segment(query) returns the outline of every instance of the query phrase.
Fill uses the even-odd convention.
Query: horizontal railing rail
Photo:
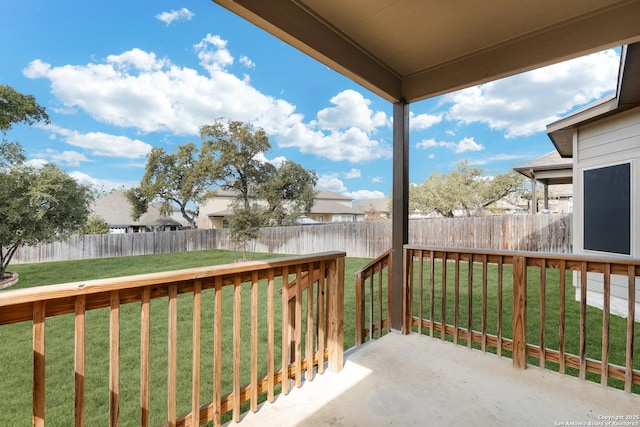
[[[640,259],[598,257],[527,252],[498,251],[406,245],[405,252],[404,332],[414,331],[486,351],[492,349],[499,355],[512,356],[514,366],[522,368],[532,364],[585,378],[596,376],[603,385],[614,385],[628,392],[640,393],[640,360],[634,339],[636,323],[636,282],[640,274]],[[614,274],[623,277],[626,282],[628,309],[626,318],[610,314],[611,285]],[[593,273],[603,273],[604,307],[602,311],[587,305],[587,276]]]
[[[220,426],[224,414],[231,413],[232,419],[238,421],[243,410],[256,411],[260,397],[272,402],[278,392],[288,393],[290,380],[300,387],[303,377],[311,379],[315,368],[321,374],[326,360],[330,369],[339,371],[343,365],[344,252],[327,252],[313,255],[199,268],[6,291],[0,292],[0,329],[24,322],[32,322],[32,425],[43,425],[50,408],[45,399],[52,395],[45,390],[56,385],[47,382],[51,360],[47,355],[47,343],[63,335],[71,337],[70,342],[61,345],[73,349],[73,366],[67,377],[74,377],[70,395],[58,398],[72,403],[72,419],[50,419],[51,424],[102,425],[134,424],[137,417],[140,425],[199,425],[210,422]],[[102,369],[99,362],[88,357],[89,352],[96,354],[88,338],[95,339],[95,320],[107,322],[106,334],[108,368]],[[87,408],[88,380],[108,384],[103,414],[87,413]],[[121,408],[124,396],[138,395],[137,416],[125,419]],[[124,360],[125,345],[139,346],[139,353],[135,358],[138,368],[131,369],[129,356]],[[72,322],[53,322],[71,315]],[[165,342],[160,352],[157,341]],[[243,297],[251,300],[243,305]],[[184,395],[191,397],[184,404]],[[247,401],[249,408],[240,407]]]

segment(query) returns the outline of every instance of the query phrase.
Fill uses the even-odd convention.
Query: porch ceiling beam
[[[505,5],[497,1],[488,1],[482,9],[491,13],[480,13],[474,2],[463,2],[456,5],[403,0],[339,3],[335,0],[212,0],[217,3],[391,102],[405,101],[410,103],[624,44],[640,41],[640,0],[571,0],[555,8],[546,2],[525,2],[521,7],[531,13],[525,14],[514,11],[513,4]],[[522,25],[513,24],[513,19],[522,21]]]
[[[327,22],[299,3],[288,0],[213,0],[217,3],[251,22],[292,46],[390,101],[394,102],[400,99],[402,84],[400,77],[369,53]]]
[[[636,2],[629,2],[625,4],[599,11],[587,16],[582,16],[536,32],[507,40],[500,44],[424,70],[403,78],[403,95],[411,102],[439,95],[567,60],[617,46],[640,41],[640,4]]]

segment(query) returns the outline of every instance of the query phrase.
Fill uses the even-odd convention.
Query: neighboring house
[[[305,217],[318,223],[337,222],[355,222],[356,218],[360,211],[352,206],[353,199],[330,191],[318,191],[312,209]],[[198,219],[198,228],[228,228],[228,219],[233,215],[232,204],[237,198],[237,192],[222,190],[217,190],[214,197],[206,201],[200,205]],[[262,203],[258,200],[253,200],[252,203],[257,204]]]
[[[531,180],[531,200],[538,200],[537,193],[537,183],[543,184],[543,204],[542,208],[548,213],[569,213],[573,211],[573,163],[572,159],[563,158],[557,151],[553,151],[522,166],[513,169]],[[530,213],[536,213],[540,212],[540,206],[537,204],[529,206]]]
[[[576,254],[600,254],[636,258],[640,257],[640,50],[640,42],[622,48],[620,71],[616,93],[548,126],[547,131],[562,158],[573,158],[574,211],[573,224],[573,247]],[[626,316],[628,308],[628,277],[612,275],[611,312]],[[603,274],[588,273],[587,298],[588,304],[603,307]],[[640,281],[636,279],[636,313],[640,311]],[[573,284],[580,284],[579,276],[575,276]]]
[[[357,218],[357,221],[389,220],[391,217],[391,196],[384,196],[386,197],[365,200],[355,204],[354,207],[360,211],[360,213]]]
[[[98,216],[106,221],[109,225],[110,233],[114,234],[119,233],[128,233],[158,231],[170,231],[182,228],[182,224],[174,218],[167,216],[161,215],[161,204],[156,203],[149,206],[148,211],[137,220],[134,220],[131,215],[132,207],[126,196],[126,190],[121,190],[96,199],[91,206],[91,215]]]

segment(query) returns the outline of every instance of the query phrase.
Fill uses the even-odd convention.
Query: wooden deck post
[[[327,333],[328,365],[329,369],[335,372],[341,371],[343,367],[344,309],[344,257],[340,257],[329,261],[327,274],[328,280],[327,290],[328,306],[328,329]]]
[[[402,330],[404,323],[404,289],[403,247],[408,241],[408,237],[409,161],[409,104],[402,101],[394,104],[393,111],[393,186],[392,207],[393,211],[392,222],[392,257],[390,273],[392,275],[390,294],[391,302],[390,329]]]
[[[514,256],[513,261],[513,366],[517,368],[526,369],[526,315],[527,273],[527,265],[526,258],[522,256]]]

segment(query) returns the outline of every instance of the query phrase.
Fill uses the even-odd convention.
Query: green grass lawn
[[[11,267],[20,274],[20,281],[12,289],[40,286],[51,284],[232,263],[242,255],[236,252],[214,250],[169,254],[21,265]],[[0,326],[0,347],[3,361],[0,365],[0,425],[30,425],[31,409],[32,357],[31,352],[31,322]],[[65,426],[73,422],[74,355],[73,350],[74,319],[72,314],[46,319],[46,409],[47,425]],[[87,312],[86,385],[86,425],[108,425],[109,310],[105,308]],[[121,378],[120,413],[122,425],[133,425],[138,423],[140,331],[140,305],[135,303],[121,306]],[[166,420],[167,370],[167,302],[165,298],[151,301],[151,424],[158,425]],[[191,400],[192,352],[192,294],[183,294],[178,298],[178,415],[190,411]],[[209,290],[202,294],[202,322],[201,403],[212,401],[213,379],[213,291]],[[232,391],[232,318],[233,296],[231,287],[224,287],[223,292],[223,395]],[[354,346],[354,274],[370,260],[347,257],[345,264],[345,349]],[[243,284],[242,295],[243,322],[242,335],[242,385],[249,382],[250,345],[249,341],[250,287]],[[260,351],[266,355],[266,286],[260,286]],[[281,321],[281,303],[278,292],[281,281],[276,280],[275,316],[276,320],[276,369],[280,368],[280,347],[281,337],[278,326]],[[279,258],[283,255],[251,254],[253,259]],[[260,376],[266,375],[266,358],[260,358]]]

